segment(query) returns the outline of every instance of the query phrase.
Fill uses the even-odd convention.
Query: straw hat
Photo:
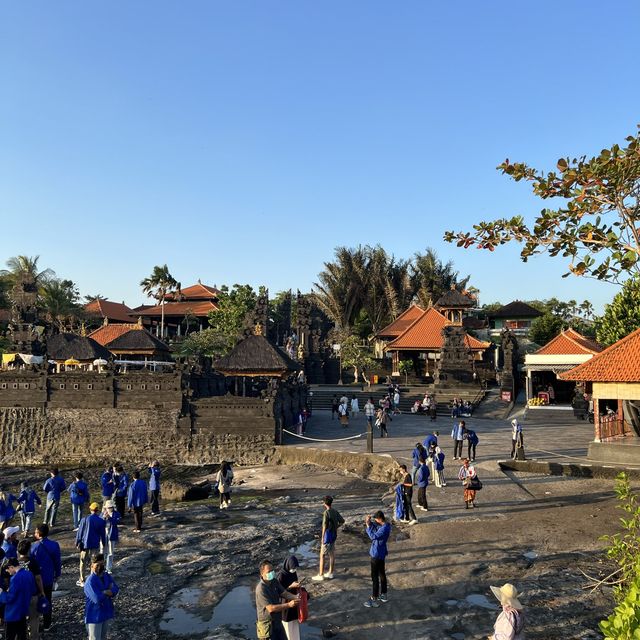
[[[500,601],[502,605],[507,605],[513,608],[520,610],[522,609],[522,605],[517,598],[523,594],[519,594],[516,588],[511,584],[507,583],[500,587],[490,586],[491,589],[496,598]]]

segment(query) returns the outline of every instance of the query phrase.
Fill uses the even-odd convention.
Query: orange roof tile
[[[98,316],[102,318],[106,318],[120,322],[131,322],[131,318],[132,311],[127,305],[110,301],[105,299],[97,299],[84,306],[86,313],[91,316]]]
[[[592,340],[583,336],[575,330],[570,328],[563,331],[545,345],[535,352],[535,355],[574,355],[595,354],[599,353],[604,349],[599,344]]]
[[[412,305],[403,312],[392,322],[375,335],[378,337],[390,337],[394,338],[400,335],[418,318],[424,313],[423,309],[417,305]]]
[[[91,332],[88,337],[90,337],[103,346],[107,346],[110,342],[132,330],[141,330],[144,328],[136,323],[131,324],[107,324]]]
[[[609,347],[586,362],[558,376],[561,379],[575,381],[606,382],[640,382],[640,328]]]
[[[196,284],[182,289],[178,292],[172,292],[166,295],[166,300],[172,300],[176,299],[181,300],[210,300],[215,299],[219,296],[220,291],[214,287],[208,286],[201,283]]]
[[[432,307],[425,311],[399,336],[387,345],[385,349],[394,351],[403,350],[415,350],[419,351],[436,350],[442,348],[444,341],[441,330],[446,326],[451,324],[444,315]],[[490,343],[480,341],[466,333],[465,338],[465,345],[472,350],[487,349]]]
[[[164,306],[164,313],[165,317],[172,316],[179,316],[183,317],[188,312],[197,317],[207,317],[210,311],[217,311],[218,307],[212,302],[208,300],[190,302],[167,302]],[[134,316],[149,317],[160,317],[162,314],[162,304],[142,310],[132,312]]]

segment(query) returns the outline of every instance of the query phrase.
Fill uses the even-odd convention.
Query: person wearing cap
[[[66,489],[66,482],[59,473],[57,468],[50,469],[50,476],[44,484],[43,489],[47,494],[44,518],[45,523],[52,527],[54,527],[60,500],[61,492]]]
[[[61,554],[59,544],[48,537],[49,533],[49,529],[48,525],[43,523],[36,527],[34,536],[36,541],[31,547],[30,556],[39,562],[44,592],[51,606],[43,615],[43,623],[45,632],[52,628],[52,618],[53,602],[52,595],[54,588],[54,584],[61,574]]]
[[[84,586],[84,581],[85,571],[87,574],[90,567],[91,556],[98,553],[100,548],[106,546],[106,522],[99,516],[100,506],[98,503],[94,502],[89,506],[90,514],[82,519],[76,537],[76,546],[80,552],[80,561],[79,565],[80,577],[76,584],[79,586]]]
[[[20,514],[23,534],[28,535],[31,528],[32,519],[35,513],[36,503],[41,506],[41,501],[36,492],[31,488],[27,482],[21,482],[21,490],[18,498],[18,502],[20,506]]]
[[[84,516],[83,512],[85,504],[89,504],[90,500],[90,493],[87,483],[84,481],[82,472],[78,471],[75,475],[75,480],[69,485],[68,490],[72,507],[73,525],[73,530],[77,531],[80,525],[80,522]]]
[[[89,640],[106,640],[109,624],[114,616],[113,598],[119,593],[119,588],[110,574],[106,572],[104,557],[102,554],[95,554],[91,559],[91,573],[84,584],[85,602],[85,614],[84,618]]]
[[[106,538],[107,542],[106,547],[102,546],[101,551],[105,557],[106,571],[111,574],[112,571],[113,561],[115,548],[119,540],[118,523],[120,520],[120,514],[115,508],[114,502],[111,499],[105,502],[101,516],[106,525]]]
[[[36,591],[36,586],[34,576],[22,566],[16,556],[6,560],[6,566],[10,579],[8,591],[0,591],[0,603],[5,605],[3,618],[5,622],[5,640],[27,640],[27,619],[30,609],[32,596]]]
[[[524,615],[522,611],[523,607],[518,599],[519,595],[517,589],[511,584],[507,583],[500,587],[491,586],[492,592],[500,602],[502,606],[502,610],[495,622],[493,635],[489,636],[489,640],[524,640]]]
[[[128,491],[128,505],[129,509],[133,509],[135,526],[132,532],[137,533],[142,531],[143,513],[143,507],[148,501],[148,494],[146,481],[140,478],[140,472],[137,470],[133,472],[133,481],[130,485]]]
[[[20,527],[16,526],[11,526],[4,529],[4,541],[2,544],[2,548],[5,558],[17,558],[17,553],[18,535],[20,531]]]
[[[155,517],[160,515],[159,499],[160,493],[160,478],[161,472],[158,460],[154,460],[149,466],[149,471],[150,475],[149,482],[149,490],[151,494],[151,516]]]

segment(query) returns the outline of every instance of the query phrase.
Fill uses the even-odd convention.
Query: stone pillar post
[[[367,420],[367,453],[373,453],[373,425],[372,421]]]
[[[594,431],[595,429],[594,440],[596,442],[601,442],[600,414],[599,409],[599,403],[598,399],[592,396],[593,401],[594,423]]]

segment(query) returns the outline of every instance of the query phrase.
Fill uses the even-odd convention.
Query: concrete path
[[[527,458],[546,460],[555,459],[560,462],[586,463],[588,444],[593,438],[593,425],[586,421],[576,420],[571,411],[530,410],[524,415],[524,410],[520,408],[506,420],[482,418],[465,418],[467,425],[478,434],[480,441],[477,448],[476,463],[502,460],[509,457],[511,448],[511,417],[515,414],[523,426],[525,449]],[[402,414],[393,417],[393,421],[388,424],[389,438],[379,438],[379,431],[375,429],[374,452],[388,454],[401,462],[411,462],[411,453],[416,443],[423,440],[428,433],[439,431],[439,443],[446,455],[446,465],[453,466],[453,444],[450,435],[454,420],[450,418],[439,417],[433,423],[428,417],[411,414]],[[314,442],[287,435],[285,444],[363,453],[366,452],[366,436],[352,440],[340,440],[357,434],[366,433],[366,420],[363,414],[351,419],[348,427],[342,427],[337,419],[333,420],[329,411],[315,410],[307,426],[306,437],[330,441]]]

